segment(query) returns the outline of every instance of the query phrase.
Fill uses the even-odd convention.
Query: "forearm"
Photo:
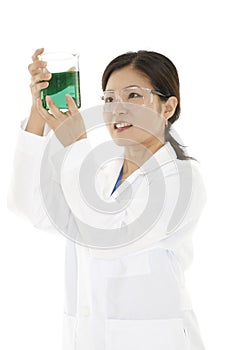
[[[39,115],[38,117],[38,113],[34,107],[32,106],[29,118],[26,126],[25,131],[35,134],[39,136],[43,136],[44,132],[45,122]]]
[[[46,145],[46,138],[26,132],[21,129],[16,147],[14,161],[14,165],[10,187],[8,193],[8,207],[16,213],[27,217],[33,224],[38,221],[44,216],[44,212],[39,209],[43,209],[40,197],[39,184],[40,165],[42,156]]]

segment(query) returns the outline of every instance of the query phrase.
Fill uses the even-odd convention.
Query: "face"
[[[131,145],[140,143],[146,146],[159,140],[163,143],[164,139],[164,118],[166,114],[166,103],[161,101],[157,95],[146,92],[146,105],[142,106],[140,98],[137,93],[137,87],[134,94],[133,90],[128,90],[128,87],[135,86],[154,90],[154,88],[147,77],[129,65],[112,73],[109,79],[105,90],[109,92],[106,99],[104,111],[104,118],[109,132],[114,142],[121,146]],[[111,91],[121,91],[121,99],[113,100],[111,93]],[[131,125],[123,127],[123,123],[127,123]]]

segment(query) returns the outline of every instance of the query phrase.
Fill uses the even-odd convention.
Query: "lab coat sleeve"
[[[28,220],[36,227],[41,229],[54,230],[55,228],[46,207],[46,198],[43,198],[43,192],[41,189],[41,168],[44,161],[49,168],[51,176],[46,181],[46,187],[45,191],[50,188],[49,195],[55,208],[58,206],[63,193],[59,189],[60,185],[57,164],[59,164],[59,160],[64,154],[65,147],[57,138],[47,125],[43,136],[39,136],[24,130],[27,121],[23,121],[21,127],[16,145],[16,149],[14,157],[12,176],[8,193],[7,203],[9,209],[18,215],[22,216]],[[87,147],[84,146],[83,149],[88,148],[89,144],[87,140],[80,140],[78,146],[86,141]],[[56,187],[57,198],[51,198],[51,194]],[[66,218],[69,222],[72,218],[68,209]],[[48,154],[49,160],[45,159],[45,154]],[[49,146],[51,142],[53,147]],[[81,148],[76,145],[77,149]]]
[[[83,138],[73,143],[66,147],[60,141],[55,134],[54,134],[49,141],[43,155],[40,171],[40,189],[45,211],[56,229],[66,236],[75,241],[80,233],[79,224],[76,219],[64,194],[61,184],[61,171],[64,162],[71,150],[72,150],[75,155],[75,163],[78,168],[80,167],[82,163],[86,158],[91,149],[91,145],[88,138]],[[71,184],[75,187],[75,181]],[[77,202],[78,198],[75,199]]]
[[[19,133],[14,156],[13,169],[10,185],[8,192],[7,204],[9,209],[18,215],[23,217],[30,221],[33,225],[44,228],[49,228],[51,225],[45,212],[41,201],[39,184],[40,182],[40,165],[44,150],[48,141],[49,135],[43,136],[39,136],[24,130],[25,125],[25,121],[23,121]]]
[[[183,212],[180,220],[177,225],[173,230],[169,230],[171,219],[166,228],[166,236],[159,243],[160,246],[164,248],[173,250],[173,251],[179,259],[183,269],[187,269],[190,265],[192,261],[193,257],[193,246],[192,241],[194,232],[197,227],[207,202],[207,196],[206,187],[198,165],[192,161],[191,163],[192,169],[191,194],[187,206]]]

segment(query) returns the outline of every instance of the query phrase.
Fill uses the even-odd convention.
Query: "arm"
[[[30,220],[31,223],[36,226],[50,227],[51,225],[45,213],[41,202],[39,184],[40,180],[39,176],[40,172],[40,165],[44,150],[48,141],[48,136],[39,136],[33,133],[27,132],[21,129],[19,135],[16,146],[16,149],[14,157],[13,171],[11,180],[11,184],[8,193],[8,208],[17,214]]]
[[[43,49],[37,49],[32,57],[32,62],[28,67],[31,77],[31,83],[32,105],[30,115],[26,123],[20,131],[15,153],[13,173],[8,195],[8,207],[15,212],[28,218],[36,227],[52,227],[43,204],[43,199],[41,195],[40,180],[41,163],[48,143],[51,135],[46,135],[46,127],[57,131],[60,146],[62,149],[66,145],[72,143],[79,138],[77,134],[79,130],[80,122],[83,128],[84,124],[81,117],[77,118],[76,114],[78,111],[77,107],[71,98],[67,95],[67,103],[69,108],[68,115],[61,113],[51,101],[47,102],[57,117],[51,116],[42,106],[40,99],[40,90],[48,86],[48,81],[40,82],[43,80],[48,80],[52,77],[45,68],[47,63],[42,61],[37,57],[43,52]],[[59,127],[66,119],[66,130],[61,133]],[[70,132],[74,125],[78,125],[73,132]],[[50,185],[54,186],[53,180],[54,176],[51,179]],[[82,128],[82,134],[80,138],[84,137]]]
[[[15,152],[12,178],[10,187],[8,193],[8,208],[18,214],[28,218],[34,225],[39,225],[39,223],[47,227],[51,226],[49,221],[42,207],[39,188],[39,176],[41,159],[48,140],[48,136],[44,136],[45,134],[46,121],[41,116],[37,107],[37,100],[40,96],[40,90],[47,87],[49,85],[48,80],[52,77],[46,69],[46,62],[39,60],[39,55],[43,53],[44,49],[42,48],[35,51],[32,57],[32,63],[28,64],[28,69],[31,76],[31,82],[30,87],[32,98],[32,105],[29,117],[20,130]]]

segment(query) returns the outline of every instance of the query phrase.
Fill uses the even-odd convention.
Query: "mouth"
[[[128,129],[133,126],[133,125],[127,122],[123,121],[118,121],[114,123],[114,129],[117,131],[122,131]]]

